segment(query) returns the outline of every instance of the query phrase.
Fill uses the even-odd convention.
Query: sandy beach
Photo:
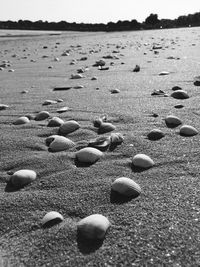
[[[5,266],[165,266],[200,266],[199,248],[200,192],[200,150],[199,146],[200,116],[200,87],[194,85],[194,77],[200,76],[200,28],[183,28],[177,29],[130,32],[98,33],[64,32],[57,34],[24,35],[0,36],[0,105],[6,105],[0,111],[0,265]],[[113,148],[105,147],[101,158],[93,164],[78,164],[75,158],[77,151],[88,146],[90,141],[99,137],[110,137],[111,133],[120,133],[123,137],[123,142]],[[103,239],[91,241],[79,236],[76,226],[80,220],[92,214],[101,214],[109,220],[110,226]],[[118,177],[128,177],[141,186],[141,194],[135,198],[112,194],[111,185]],[[38,177],[26,186],[19,188],[10,185],[10,178],[16,171],[25,169],[34,170]],[[50,152],[45,139],[53,135],[65,136],[74,142],[74,146],[64,151]],[[77,130],[66,135],[60,134],[59,127],[48,127],[48,121],[54,117],[60,117],[64,122],[74,120],[81,126]],[[156,164],[151,168],[142,170],[134,167],[132,161],[133,156],[141,153],[149,156]],[[47,228],[42,225],[41,220],[49,211],[57,211],[63,216],[64,220]],[[101,134],[93,123],[98,117],[115,126],[115,130]],[[188,93],[189,99],[176,99],[171,96],[173,86],[178,86]],[[190,125],[199,132],[193,136],[180,135],[181,125]],[[170,115],[177,116],[182,123],[176,127],[168,127],[164,119]],[[155,128],[161,130],[165,136],[158,140],[149,140],[148,133]],[[46,111],[51,115],[45,120],[34,120],[40,111]],[[25,115],[31,120],[27,123],[16,125],[16,120]],[[102,67],[92,66],[101,59],[106,64]],[[136,65],[140,66],[140,71],[133,72]],[[65,112],[58,112],[62,107],[68,107]],[[79,73],[79,79],[71,78]],[[118,93],[112,93],[113,89],[118,89]],[[164,93],[152,95],[160,90]],[[47,99],[53,103],[44,104]],[[174,108],[181,104],[183,108]]]

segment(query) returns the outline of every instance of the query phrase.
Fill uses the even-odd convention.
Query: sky
[[[200,0],[0,0],[0,21],[9,20],[18,21],[18,19],[35,21],[40,20],[57,22],[63,20],[68,22],[87,23],[99,23],[116,22],[119,20],[131,20],[135,19],[139,22],[143,22],[151,13],[158,14],[159,19],[165,18],[174,19],[181,15],[185,15],[192,14],[196,12],[200,12]]]

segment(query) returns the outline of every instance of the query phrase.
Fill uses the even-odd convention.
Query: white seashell
[[[183,125],[180,129],[180,134],[186,136],[193,136],[198,134],[197,128],[196,130],[193,126],[187,125]]]
[[[43,225],[47,224],[48,223],[51,221],[55,220],[58,221],[62,221],[64,220],[63,216],[59,213],[55,211],[51,211],[49,212],[43,217],[42,221],[41,221]]]
[[[112,89],[110,90],[111,94],[115,94],[120,93],[120,90],[118,89]]]
[[[165,136],[163,132],[161,130],[157,129],[154,129],[150,131],[147,136],[149,140],[158,140]]]
[[[35,118],[36,121],[39,121],[47,119],[50,115],[49,112],[45,111],[42,111],[38,113]]]
[[[71,77],[71,79],[79,79],[84,77],[80,74],[72,74]]]
[[[75,120],[71,120],[71,121],[64,122],[60,127],[59,129],[59,133],[64,134],[68,134],[73,132],[79,129],[80,128],[80,124],[76,121]]]
[[[148,156],[144,154],[138,154],[134,156],[132,160],[133,165],[137,167],[144,168],[149,168],[153,166],[154,164],[153,160]]]
[[[121,178],[117,178],[112,184],[112,190],[113,190],[119,193],[128,197],[130,196],[135,197],[139,196],[141,192],[141,189],[139,185],[131,179],[129,178],[123,177],[119,177]]]
[[[60,99],[60,98],[56,100],[58,104],[59,103],[63,102],[63,99]]]
[[[11,182],[13,186],[18,187],[22,187],[34,181],[35,180],[37,175],[35,171],[31,170],[24,169],[22,170],[16,171],[10,178],[10,182]]]
[[[107,122],[103,122],[102,124],[101,122],[99,129],[98,128],[98,133],[101,134],[109,132],[114,130],[117,128],[112,124]]]
[[[171,74],[169,73],[171,72],[163,71],[159,73],[160,76],[167,75]]]
[[[110,226],[110,223],[108,219],[104,216],[100,214],[94,214],[85,218],[78,222],[77,228],[81,235],[88,239],[102,239],[104,238],[107,231]]]
[[[62,113],[67,111],[71,108],[67,107],[63,107],[59,109],[55,112],[59,113]]]
[[[81,85],[77,85],[77,86],[72,87],[75,89],[81,89],[85,87]]]
[[[111,133],[110,137],[111,143],[112,144],[121,144],[124,140],[124,138],[121,133]]]
[[[8,108],[9,106],[4,104],[0,104],[0,110],[4,110]]]
[[[189,98],[189,96],[186,91],[182,90],[178,90],[174,91],[171,95],[171,97],[172,97],[176,99],[185,99]]]
[[[57,102],[58,101],[50,100],[45,100],[42,105],[47,105],[56,104]]]
[[[90,163],[90,164],[94,163],[98,160],[103,156],[103,153],[99,150],[95,148],[91,147],[87,147],[82,149],[77,152],[76,153],[75,155],[78,161],[81,162],[86,163]]]
[[[171,127],[175,127],[181,124],[182,124],[182,122],[178,117],[171,115],[170,115],[166,117],[165,120],[166,125],[170,127],[171,125]]]
[[[57,152],[67,150],[76,145],[75,144],[75,143],[69,139],[65,137],[57,135],[53,135],[47,138],[46,139],[46,143],[48,147],[49,145],[49,150],[52,152]]]
[[[91,78],[91,80],[97,80],[98,78],[94,76],[94,77]]]
[[[58,117],[54,117],[50,120],[49,121],[47,126],[50,127],[56,127],[60,126],[65,122],[60,118]]]
[[[25,116],[23,116],[19,118],[12,124],[17,125],[25,124],[30,122],[29,118]]]
[[[61,60],[57,57],[55,57],[54,60],[55,62],[59,62]]]

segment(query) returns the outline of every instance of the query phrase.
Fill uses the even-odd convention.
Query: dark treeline
[[[63,31],[121,31],[138,30],[166,28],[189,27],[200,26],[200,12],[194,14],[190,14],[186,16],[180,16],[176,19],[172,20],[168,19],[163,19],[159,20],[157,14],[151,14],[146,18],[144,22],[141,23],[134,19],[131,21],[126,20],[124,21],[119,20],[118,22],[114,23],[115,22],[110,22],[106,24],[100,23],[93,24],[87,23],[74,23],[76,22],[70,23],[65,21],[55,22],[50,22],[41,20],[33,22],[28,20],[10,21],[11,20],[5,21],[0,21],[0,29],[8,29],[31,30],[40,30]]]

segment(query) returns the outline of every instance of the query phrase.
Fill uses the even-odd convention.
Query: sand
[[[179,136],[180,126],[168,129],[164,120],[167,115],[178,116],[184,124],[191,125],[200,131],[199,110],[200,94],[198,86],[194,86],[193,81],[194,76],[199,76],[200,56],[200,28],[112,33],[91,33],[67,32],[59,35],[19,36],[0,38],[0,63],[4,60],[11,62],[9,66],[0,71],[0,103],[10,106],[0,112],[0,263],[6,266],[200,266],[199,247],[199,200],[200,182],[199,178],[200,162],[199,134],[192,137]],[[98,137],[97,130],[93,125],[93,119],[107,114],[107,121],[116,126],[116,131],[124,135],[124,142],[113,149],[104,151],[105,156],[91,166],[75,164],[74,153],[85,143]],[[78,122],[81,128],[65,137],[80,145],[68,151],[50,153],[45,143],[47,137],[58,133],[58,127],[47,127],[48,119],[41,121],[32,120],[25,125],[13,125],[17,118],[28,114],[34,116],[42,110],[49,112],[51,117],[57,116],[66,121],[72,119]],[[89,242],[77,235],[77,223],[83,218],[96,213],[101,214],[109,219],[111,225],[103,241]],[[116,196],[111,192],[112,181],[120,177],[129,177],[140,185],[142,191],[139,197],[133,199]],[[38,174],[35,181],[21,189],[10,188],[7,183],[10,174],[21,169],[32,169]],[[135,169],[131,164],[133,156],[140,153],[146,154],[155,162],[155,166],[143,171]],[[41,221],[45,214],[51,211],[58,211],[64,218],[63,222],[46,228],[42,227]],[[179,86],[187,92],[190,97],[184,100],[178,100],[170,97],[172,86]],[[165,135],[162,139],[155,141],[148,140],[147,135],[154,128],[159,128]],[[91,66],[108,54],[119,58],[105,59],[108,70],[102,70]],[[55,100],[62,98],[63,102],[43,106],[44,100]],[[85,70],[81,79],[70,79],[81,68]],[[155,90],[163,90],[169,97],[150,95]],[[153,45],[163,46],[156,55],[152,49]],[[63,107],[70,107],[67,111],[59,114],[55,111]],[[71,87],[67,90],[54,91],[54,87]],[[132,72],[136,65],[140,66],[140,72]],[[119,89],[119,94],[111,94],[112,89]],[[184,108],[178,109],[173,107],[181,103]],[[69,50],[69,56],[61,56],[64,52]],[[159,75],[162,71],[169,72],[169,75]],[[73,89],[81,84],[83,88]],[[75,65],[71,65],[72,60],[76,60]],[[98,80],[90,80],[95,76]],[[109,132],[102,136],[110,136]]]

